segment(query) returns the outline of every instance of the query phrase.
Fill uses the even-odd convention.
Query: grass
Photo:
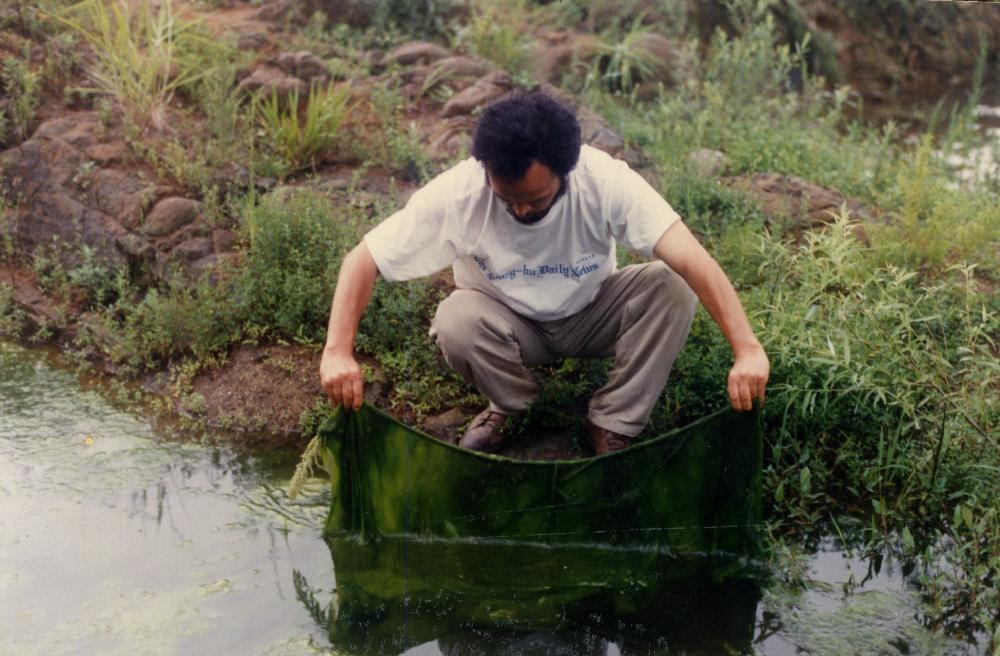
[[[531,83],[530,67],[533,54],[533,46],[522,26],[531,22],[531,13],[523,0],[516,0],[502,6],[480,0],[474,0],[470,6],[471,12],[467,24],[460,28],[455,35],[453,46],[464,49],[470,54],[491,62],[512,75],[517,82]]]
[[[585,88],[594,83],[607,92],[628,96],[635,90],[638,83],[655,77],[658,73],[662,73],[666,64],[658,59],[655,54],[644,48],[642,42],[644,37],[653,32],[652,27],[642,25],[644,15],[641,13],[636,16],[628,30],[622,35],[612,33],[606,36],[597,44],[595,57],[585,82]]]
[[[172,0],[164,0],[155,5],[149,0],[130,3],[121,1],[85,0],[51,16],[81,36],[92,47],[98,62],[89,75],[100,91],[114,98],[129,119],[140,126],[162,132],[167,126],[167,109],[176,92],[207,74],[211,63],[200,57],[189,57],[190,53],[213,49],[213,41],[192,24],[181,20],[174,12]]]
[[[345,86],[321,86],[314,84],[310,88],[304,109],[300,109],[300,98],[297,90],[293,90],[286,99],[280,99],[275,89],[270,97],[256,102],[256,111],[259,123],[266,133],[268,144],[289,167],[293,169],[309,166],[315,167],[319,158],[337,142],[341,127],[350,111],[350,89]]]

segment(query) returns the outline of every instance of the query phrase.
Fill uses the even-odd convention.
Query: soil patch
[[[301,414],[326,397],[319,383],[320,352],[317,348],[298,345],[239,345],[230,354],[225,363],[201,373],[192,382],[192,391],[183,402],[186,409],[199,414],[207,426],[232,430],[245,435],[274,442],[300,442],[302,433],[299,423]]]

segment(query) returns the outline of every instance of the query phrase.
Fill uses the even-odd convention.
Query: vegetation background
[[[794,587],[809,585],[804,559],[820,535],[836,530],[861,552],[900,559],[923,592],[927,625],[1000,649],[1000,349],[1000,177],[997,132],[987,129],[1000,45],[1000,8],[895,0],[843,5],[805,0],[736,0],[696,3],[459,0],[248,3],[41,0],[0,3],[0,173],[0,336],[41,344],[56,343],[82,366],[109,372],[123,397],[150,399],[192,423],[254,430],[274,425],[261,399],[288,380],[311,380],[288,405],[294,439],[304,444],[329,409],[312,378],[340,260],[366,230],[397,208],[415,187],[466,155],[466,136],[482,103],[512,88],[545,84],[586,111],[589,135],[640,168],[696,231],[735,282],[774,366],[766,404],[765,504],[774,572]],[[483,400],[440,364],[425,331],[432,311],[452,285],[446,273],[404,285],[378,284],[358,338],[373,401],[443,437],[455,434]],[[723,405],[730,350],[707,315],[702,311],[647,432],[661,432]],[[540,371],[546,390],[521,430],[575,430],[589,392],[599,385],[607,363],[569,360]],[[237,385],[248,374],[263,395],[240,404],[220,391]]]

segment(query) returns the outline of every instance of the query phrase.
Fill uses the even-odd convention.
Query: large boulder
[[[307,83],[328,79],[329,75],[325,64],[319,57],[307,51],[291,52],[280,53],[273,61],[273,65],[290,75],[295,77]]]
[[[199,203],[190,199],[178,197],[169,197],[158,202],[152,209],[142,225],[141,232],[149,237],[163,237],[171,234],[183,226],[193,223],[199,216]]]
[[[38,253],[57,258],[64,268],[71,269],[83,263],[85,249],[95,259],[112,268],[127,267],[135,273],[144,267],[158,277],[166,274],[170,262],[177,261],[191,269],[190,264],[220,249],[200,218],[200,205],[194,200],[176,197],[172,189],[151,182],[130,170],[97,167],[92,154],[117,150],[119,146],[115,141],[105,141],[96,112],[82,112],[43,122],[32,137],[18,146],[0,153],[0,182],[4,195],[16,203],[5,213],[3,232],[12,237],[19,251],[30,257]],[[219,238],[219,246],[233,247],[230,241]]]
[[[449,57],[452,53],[440,46],[426,41],[414,41],[399,46],[386,53],[382,60],[382,64],[386,65],[395,64],[406,66],[417,64],[428,64]]]
[[[284,100],[290,95],[297,93],[301,97],[308,92],[308,83],[288,73],[275,65],[265,63],[258,66],[251,72],[240,80],[237,89],[241,94],[258,94],[266,98],[276,95],[280,100]]]
[[[122,221],[143,206],[156,187],[133,176],[100,176],[90,155],[101,146],[99,121],[95,112],[83,112],[42,123],[30,139],[0,154],[0,168],[3,172],[3,190],[7,198],[17,201],[8,219],[12,224],[11,232],[19,249],[28,254],[44,249],[59,258],[68,269],[81,263],[81,247],[86,246],[97,257],[113,266],[123,265],[128,257],[118,246],[118,239],[128,232]]]
[[[480,109],[513,89],[513,80],[508,72],[502,71],[494,71],[476,80],[474,84],[453,96],[444,106],[441,111],[441,116],[445,118],[472,114],[475,110]]]
[[[435,61],[429,66],[428,73],[444,77],[449,79],[459,77],[466,77],[479,78],[488,74],[493,70],[492,65],[485,61],[464,56],[449,56]]]
[[[556,85],[560,84],[565,76],[570,73],[585,74],[598,52],[600,40],[592,34],[563,32],[553,32],[543,35],[537,48],[534,68],[535,78]]]
[[[837,190],[821,186],[797,177],[773,173],[758,173],[753,175],[723,178],[723,184],[747,194],[756,199],[771,226],[779,229],[784,233],[796,233],[828,225],[839,212],[844,205],[853,218],[863,222],[870,222],[874,220],[873,212],[860,202],[849,198]],[[859,236],[864,242],[867,238],[860,232]]]

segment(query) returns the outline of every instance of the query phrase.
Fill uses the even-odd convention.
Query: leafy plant
[[[5,282],[0,282],[0,336],[9,337],[18,337],[23,329],[27,318],[25,311],[17,305],[14,299],[14,292],[13,287]]]
[[[530,20],[523,0],[500,5],[479,0],[475,0],[471,6],[471,14],[467,24],[456,33],[456,45],[462,46],[472,54],[492,62],[508,72],[518,80],[530,82],[529,67],[532,55],[531,45],[522,26]]]
[[[29,69],[25,62],[14,57],[10,57],[4,60],[0,74],[0,81],[8,98],[6,111],[0,121],[0,143],[4,140],[8,129],[16,140],[22,140],[27,137],[28,129],[34,117],[39,101],[38,97],[40,81],[39,75]]]
[[[584,86],[596,84],[608,92],[629,95],[640,81],[652,78],[667,65],[645,46],[644,41],[652,32],[652,28],[642,25],[643,14],[639,14],[623,36],[611,35],[602,39],[596,49],[596,55]]]
[[[314,84],[310,88],[304,110],[300,111],[298,90],[293,90],[285,101],[280,100],[275,89],[269,99],[257,102],[257,115],[271,146],[281,158],[294,167],[306,165],[315,166],[318,157],[336,142],[340,129],[349,111],[350,90],[346,87],[320,87]]]

